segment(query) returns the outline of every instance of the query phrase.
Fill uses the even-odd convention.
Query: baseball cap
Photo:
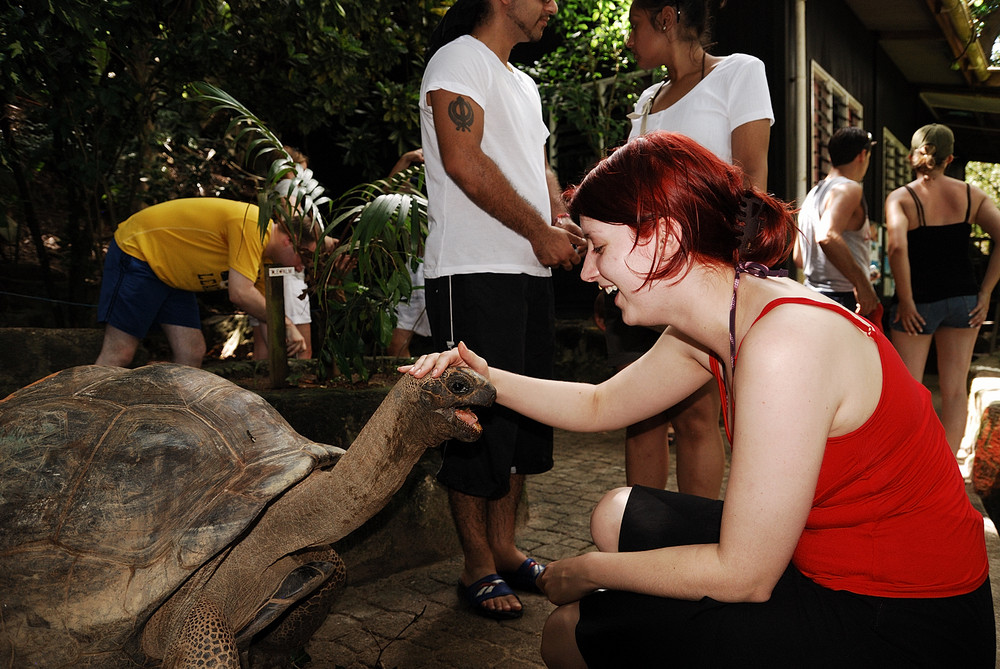
[[[911,151],[915,152],[922,147],[926,145],[933,145],[935,149],[934,155],[936,159],[940,160],[952,155],[954,146],[954,139],[953,132],[946,126],[941,124],[933,123],[924,126],[920,128],[913,134],[911,142]]]

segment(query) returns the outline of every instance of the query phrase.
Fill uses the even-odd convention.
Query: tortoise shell
[[[98,366],[75,367],[55,374],[0,400],[0,592],[5,593],[2,614],[10,634],[37,635],[51,660],[54,647],[64,648],[66,664],[81,663],[81,650],[96,664],[101,653],[115,654],[136,637],[144,622],[194,571],[235,541],[274,498],[317,468],[334,464],[344,450],[309,441],[295,432],[271,406],[257,395],[203,370],[172,364],[157,364],[133,370]],[[0,646],[30,647],[31,639],[0,639]]]

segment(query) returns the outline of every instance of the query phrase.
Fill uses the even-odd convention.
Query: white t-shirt
[[[538,262],[527,239],[508,228],[474,204],[445,172],[427,96],[430,91],[445,90],[473,99],[484,111],[484,130],[481,146],[485,154],[492,159],[521,196],[536,208],[546,222],[552,218],[545,168],[544,144],[549,134],[542,117],[541,102],[537,87],[530,77],[516,69],[509,70],[488,47],[470,35],[464,35],[440,48],[427,64],[422,82],[419,105],[428,194],[429,231],[425,246],[424,269],[426,278],[475,273],[496,273],[550,276],[552,272]]]
[[[634,113],[627,115],[633,121],[629,139],[657,130],[677,132],[686,135],[714,153],[719,158],[730,164],[733,162],[731,141],[732,131],[745,123],[766,118],[772,126],[774,119],[763,63],[757,58],[744,54],[734,54],[724,58],[686,95],[666,109],[648,115],[642,131],[643,113],[662,84],[658,83],[644,90],[637,102]]]

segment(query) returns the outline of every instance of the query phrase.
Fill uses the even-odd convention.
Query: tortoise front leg
[[[239,657],[235,637],[230,624],[218,606],[212,602],[202,600],[189,611],[179,634],[172,639],[167,649],[162,666],[166,669],[240,669]]]
[[[251,667],[262,666],[280,666],[290,655],[303,649],[325,620],[336,600],[343,591],[346,581],[346,566],[338,554],[331,548],[326,547],[299,554],[296,558],[305,564],[320,565],[328,576],[321,586],[292,606],[268,628],[255,637],[250,648]]]

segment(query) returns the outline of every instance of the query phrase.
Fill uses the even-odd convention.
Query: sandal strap
[[[477,605],[489,599],[510,595],[516,596],[514,592],[502,577],[494,573],[486,576],[465,587],[470,599]]]

